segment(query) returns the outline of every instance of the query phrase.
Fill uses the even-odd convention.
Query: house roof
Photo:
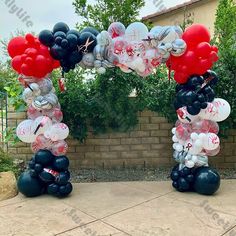
[[[186,2],[182,4],[177,5],[173,7],[166,9],[163,10],[155,13],[153,14],[148,15],[142,18],[142,20],[149,20],[155,17],[157,17],[173,11],[179,9],[183,8],[187,6],[189,6],[195,3],[203,1],[204,0],[192,0],[187,2]]]

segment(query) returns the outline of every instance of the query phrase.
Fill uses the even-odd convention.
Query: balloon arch
[[[171,178],[173,182],[173,187],[180,191],[195,191],[202,194],[210,195],[216,192],[220,185],[220,178],[217,172],[208,166],[208,157],[217,155],[220,150],[220,141],[218,136],[219,128],[217,123],[226,119],[230,114],[230,106],[227,101],[215,97],[214,87],[217,83],[218,78],[215,72],[210,70],[218,58],[218,47],[210,45],[210,33],[203,25],[197,24],[192,25],[183,32],[179,26],[156,26],[149,31],[144,23],[137,22],[130,24],[127,28],[120,22],[112,23],[107,31],[98,32],[94,27],[88,27],[79,32],[68,27],[65,23],[58,22],[52,30],[42,30],[37,37],[30,34],[13,38],[8,45],[8,52],[12,59],[12,68],[19,73],[19,82],[24,86],[23,99],[28,104],[27,119],[19,124],[16,131],[20,140],[27,143],[31,143],[32,150],[35,154],[29,163],[28,168],[20,177],[18,181],[18,189],[26,196],[31,197],[46,193],[60,197],[64,197],[71,193],[72,187],[70,182],[69,163],[66,153],[68,146],[65,140],[69,134],[69,130],[66,124],[62,123],[63,115],[52,83],[50,79],[50,73],[55,69],[61,67],[63,72],[67,73],[78,65],[84,68],[96,69],[97,73],[104,74],[109,68],[118,67],[125,73],[136,73],[143,77],[147,77],[164,62],[174,74],[174,78],[177,83],[175,100],[174,105],[179,119],[172,130],[173,136],[174,159],[179,163],[171,171]],[[63,80],[59,80],[60,88],[64,90]]]

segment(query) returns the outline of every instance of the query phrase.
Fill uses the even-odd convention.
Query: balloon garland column
[[[173,169],[171,176],[173,183],[173,187],[180,191],[194,190],[203,194],[213,194],[219,188],[220,180],[219,174],[208,166],[208,156],[215,156],[219,151],[220,140],[218,136],[219,128],[217,123],[227,118],[230,113],[230,106],[225,100],[215,97],[214,87],[218,80],[217,75],[210,70],[218,59],[218,48],[210,45],[210,32],[202,25],[196,24],[191,26],[183,32],[179,26],[155,26],[149,31],[146,25],[140,22],[135,22],[126,27],[120,22],[113,22],[107,30],[99,32],[94,27],[88,27],[79,32],[73,29],[63,22],[58,22],[51,31],[46,29],[40,32],[38,38],[28,33],[25,37],[12,38],[8,46],[8,53],[12,58],[12,68],[21,75],[19,79],[24,87],[23,99],[28,105],[28,119],[19,124],[17,128],[17,134],[21,141],[32,144],[32,149],[35,154],[29,164],[29,170],[21,175],[18,182],[19,190],[27,196],[37,196],[44,192],[58,196],[67,196],[72,190],[72,186],[69,182],[70,175],[68,171],[69,161],[65,155],[68,147],[64,139],[69,135],[69,128],[62,122],[62,113],[51,81],[48,76],[53,70],[61,66],[64,75],[78,65],[86,69],[96,69],[97,73],[104,74],[109,68],[118,67],[125,73],[135,73],[143,77],[150,75],[162,64],[166,64],[170,71],[174,71],[174,79],[178,84],[176,88],[175,108],[179,119],[173,131],[174,151],[174,158],[179,164]],[[62,90],[64,90],[62,80],[58,82]]]
[[[59,63],[51,57],[48,48],[41,44],[39,39],[28,33],[25,37],[17,37],[12,39],[8,45],[8,50],[9,54],[12,58],[12,65],[15,70],[20,73],[19,82],[25,87],[22,97],[28,107],[27,115],[28,119],[20,123],[16,130],[16,134],[21,141],[27,143],[31,143],[32,150],[35,154],[29,163],[28,168],[20,177],[18,181],[18,188],[21,193],[28,197],[34,197],[46,192],[49,194],[61,197],[65,197],[72,192],[72,184],[69,182],[70,174],[68,170],[69,164],[69,160],[65,155],[68,148],[67,143],[63,140],[68,137],[69,131],[67,125],[61,123],[63,116],[52,82],[48,76],[54,68],[59,67]]]
[[[217,51],[217,47],[209,45],[210,39],[210,35],[207,29],[200,25],[193,25],[184,32],[183,37],[187,45],[187,50],[183,56],[177,58],[172,56],[168,62],[168,66],[175,71],[174,78],[180,84],[176,86],[176,96],[174,104],[178,115],[178,119],[172,131],[173,135],[173,143],[174,152],[173,157],[179,164],[174,167],[171,173],[171,178],[173,182],[173,187],[182,192],[187,191],[195,191],[201,194],[210,195],[214,194],[218,189],[220,185],[220,177],[218,173],[208,165],[208,156],[212,157],[218,154],[220,150],[220,140],[217,135],[219,131],[219,127],[217,123],[226,119],[230,114],[230,105],[223,99],[215,98],[214,88],[217,84],[218,78],[215,72],[210,70],[214,62],[218,60]]]

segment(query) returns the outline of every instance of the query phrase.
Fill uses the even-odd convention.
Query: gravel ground
[[[84,182],[86,183],[91,182],[103,182],[126,181],[165,181],[170,180],[170,176],[171,168],[158,168],[156,169],[148,169],[136,170],[132,169],[114,170],[105,170],[99,169],[93,170],[89,169],[71,170],[71,179],[73,183]],[[236,179],[236,170],[234,169],[217,169],[217,170],[220,174],[222,179]]]

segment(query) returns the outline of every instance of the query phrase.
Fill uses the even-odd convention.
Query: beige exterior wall
[[[183,23],[184,19],[184,12],[186,11],[187,15],[190,12],[193,17],[194,23],[204,24],[210,30],[212,37],[214,33],[214,24],[216,16],[215,17],[218,4],[218,0],[204,0],[199,2],[198,2],[180,9],[175,10],[171,12],[158,16],[150,19],[153,24],[155,25],[159,25],[163,26],[168,25],[172,25],[176,24],[180,25]]]

